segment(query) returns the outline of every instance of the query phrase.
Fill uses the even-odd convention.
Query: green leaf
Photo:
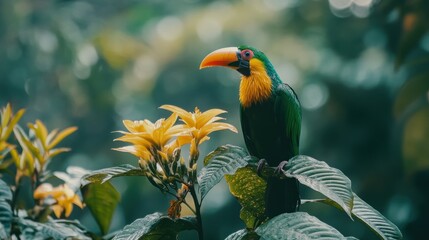
[[[0,225],[2,226],[5,233],[8,234],[10,231],[12,219],[12,211],[10,203],[12,200],[12,194],[9,187],[4,181],[0,179]]]
[[[354,193],[354,206],[352,212],[352,217],[356,218],[362,222],[377,235],[380,239],[389,240],[397,240],[403,238],[402,234],[396,225],[384,217],[384,216],[361,199]],[[307,203],[311,203],[318,202],[333,206],[341,210],[341,208],[338,204],[333,201],[329,199],[316,199],[312,200],[304,200],[303,204]]]
[[[290,159],[286,165],[285,175],[288,177],[294,177],[302,184],[306,185],[312,189],[321,193],[333,201],[339,204],[344,211],[351,217],[351,213],[353,206],[353,193],[351,189],[351,180],[339,170],[335,168],[329,167],[326,163],[304,155],[300,155]]]
[[[29,219],[17,218],[16,220],[21,227],[24,235],[27,239],[78,239],[87,240],[92,239],[85,235],[85,231],[80,228],[61,221],[50,221],[45,223],[35,222]]]
[[[4,227],[2,223],[0,223],[0,239],[8,239],[9,235],[8,237],[8,233]]]
[[[380,213],[360,198],[354,193],[354,205],[352,213],[354,217],[358,218],[361,221],[374,232],[375,232],[380,239],[390,240],[401,239],[403,238],[402,234],[398,227],[386,218]]]
[[[100,183],[95,183],[87,185],[82,189],[82,193],[84,201],[94,217],[101,230],[103,234],[106,234],[109,230],[112,218],[117,205],[120,200],[120,195],[114,187],[108,182],[102,184]]]
[[[0,224],[2,228],[2,229],[7,235],[10,231],[12,219],[12,212],[11,207],[9,203],[3,200],[0,200]],[[2,236],[0,239],[3,239]],[[1,232],[0,235],[2,235]]]
[[[253,229],[255,226],[258,220],[262,220],[264,218],[265,206],[265,200],[264,198],[266,186],[266,182],[261,178],[249,167],[245,167],[237,170],[235,174],[230,176],[228,175],[225,176],[227,184],[228,183],[231,194],[238,199],[242,207],[240,214],[240,217],[246,225],[247,228]]]
[[[142,239],[145,240],[173,240],[177,239],[177,234],[182,231],[187,230],[196,230],[196,222],[195,218],[188,218],[172,219],[159,213],[153,213],[143,218],[137,219],[132,223],[124,227],[122,231],[112,239],[115,240]]]
[[[12,199],[12,193],[9,187],[6,182],[4,182],[1,178],[0,180],[0,199],[6,201],[11,201]]]
[[[247,165],[251,158],[243,148],[231,145],[225,145],[218,148],[212,152],[208,154],[204,161],[206,166],[203,168],[201,170],[198,177],[198,182],[202,198],[204,198],[209,191],[227,174],[231,175],[235,173],[238,169],[243,167]]]
[[[295,212],[293,213],[286,213],[276,216],[260,226],[255,230],[258,235],[265,239],[274,239],[278,240],[295,239],[305,240],[314,239],[323,239],[327,240],[330,239],[334,240],[343,239],[347,239],[339,231],[316,218],[304,212]]]
[[[247,229],[243,229],[229,235],[225,240],[256,240],[260,239],[260,238],[256,233],[252,231],[248,231]]]
[[[84,186],[90,183],[103,183],[113,178],[123,176],[145,176],[145,174],[141,169],[128,164],[124,164],[119,166],[107,168],[102,169],[94,171],[82,177],[82,181],[81,182],[82,186]]]
[[[204,159],[204,165],[206,166],[210,161],[219,157],[220,156],[224,155],[230,158],[234,158],[238,157],[242,158],[248,156],[248,154],[246,150],[240,147],[228,144],[224,145],[217,148],[213,151],[208,154]]]

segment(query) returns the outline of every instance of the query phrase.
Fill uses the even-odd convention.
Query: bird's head
[[[268,72],[272,68],[271,64],[263,52],[256,49],[252,47],[246,46],[241,46],[239,47],[232,47],[222,48],[214,51],[207,55],[203,60],[200,65],[200,69],[208,67],[213,67],[217,66],[228,67],[236,70],[246,77],[248,77],[254,72],[261,70]]]
[[[241,79],[239,97],[241,105],[245,107],[248,107],[255,103],[261,102],[267,99],[269,99],[273,91],[281,82],[276,72],[268,59],[263,52],[248,46],[242,46],[238,47],[229,47],[216,50],[206,56],[201,63],[200,68],[212,67],[219,66],[231,68],[236,70],[243,75]]]

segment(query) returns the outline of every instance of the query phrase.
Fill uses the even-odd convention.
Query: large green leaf
[[[402,234],[396,225],[391,222],[380,213],[368,204],[361,199],[354,193],[354,206],[352,212],[352,217],[358,219],[362,222],[375,233],[380,239],[389,240],[394,240],[403,239]],[[312,200],[302,200],[302,204],[318,202],[330,205],[335,207],[341,210],[341,207],[335,202],[329,199],[316,199]]]
[[[75,239],[86,240],[91,238],[85,235],[85,231],[79,227],[74,224],[66,223],[68,222],[55,221],[51,221],[44,223],[36,222],[28,219],[18,218],[16,220],[21,227],[22,232],[26,239]]]
[[[353,193],[351,189],[351,180],[343,174],[340,170],[330,167],[326,163],[304,155],[299,155],[289,160],[286,166],[285,176],[290,177],[294,177],[301,183],[319,192],[340,205],[343,210],[351,217],[351,211],[353,207]]]
[[[112,239],[115,240],[128,240],[132,239],[155,240],[175,240],[179,232],[186,230],[196,230],[196,222],[195,218],[188,218],[172,219],[168,216],[164,216],[160,213],[153,213],[143,218],[137,219],[132,223],[124,227],[122,231]]]
[[[353,217],[357,218],[361,221],[374,232],[378,235],[380,239],[391,240],[395,240],[403,238],[402,234],[398,227],[386,218],[380,213],[360,198],[354,193],[354,206],[352,211]]]
[[[224,145],[217,148],[213,151],[208,154],[204,159],[204,163],[205,167],[210,161],[214,160],[223,155],[230,158],[243,158],[249,155],[245,149],[238,146],[227,144],[228,145]]]
[[[285,213],[277,216],[271,219],[257,228],[255,231],[262,238],[267,239],[286,240],[295,239],[304,240],[315,239],[319,240],[321,239],[326,240],[330,239],[334,240],[343,239],[347,239],[339,231],[332,227],[321,221],[315,217],[303,212],[296,212],[292,213]]]
[[[81,182],[82,186],[84,186],[90,183],[103,183],[113,178],[123,176],[145,176],[145,174],[141,169],[128,164],[124,164],[119,166],[107,168],[102,169],[94,171],[82,177],[82,181]]]
[[[227,174],[231,175],[235,173],[238,169],[243,167],[247,165],[252,159],[243,148],[231,145],[225,145],[218,148],[212,152],[208,154],[204,161],[206,166],[203,168],[201,170],[198,177],[198,182],[202,198],[204,198],[209,191]]]
[[[2,223],[0,223],[0,239],[8,239],[9,235],[5,228],[4,227]]]
[[[11,201],[12,199],[12,193],[9,187],[6,182],[4,182],[1,178],[0,180],[0,200],[7,201]]]
[[[226,175],[225,177],[232,195],[237,198],[240,203],[242,207],[240,214],[240,217],[246,225],[246,227],[251,229],[254,228],[258,220],[262,220],[264,216],[265,208],[265,202],[264,198],[266,186],[266,182],[260,177],[256,174],[252,168],[248,167],[243,167],[245,168],[238,169],[234,175]]]
[[[12,211],[10,203],[12,200],[12,194],[9,187],[4,181],[0,179],[0,225],[2,225],[3,229],[3,230],[7,235],[10,231],[12,218]]]
[[[248,231],[247,229],[243,229],[229,235],[225,240],[256,240],[260,239],[260,238],[256,233],[252,231]]]
[[[103,234],[105,234],[108,232],[113,215],[117,205],[120,200],[120,195],[110,182],[102,183],[95,183],[89,184],[82,188],[82,193],[84,201],[94,217],[100,228]]]

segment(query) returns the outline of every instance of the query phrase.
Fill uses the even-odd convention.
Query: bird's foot
[[[260,159],[257,166],[257,175],[261,177],[262,175],[262,170],[265,166],[266,164],[267,166],[267,163],[265,159]]]
[[[282,163],[281,161],[275,170],[275,176],[278,176],[285,175],[285,170],[283,169],[284,167],[288,162],[289,161],[282,161]]]

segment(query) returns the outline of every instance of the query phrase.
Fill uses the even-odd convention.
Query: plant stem
[[[185,204],[196,216],[196,213],[194,209],[185,201],[183,199],[182,203]],[[165,193],[167,193],[174,197],[178,200],[179,200],[181,199],[174,194],[168,191]]]
[[[198,200],[198,198],[195,190],[195,186],[191,184],[190,188],[190,192],[192,197],[194,201],[195,208],[198,227],[197,231],[198,231],[199,240],[203,240],[204,238],[203,232],[203,228],[201,214],[200,210],[201,206]]]
[[[197,215],[194,209],[185,201],[181,202],[186,205],[195,215]]]

